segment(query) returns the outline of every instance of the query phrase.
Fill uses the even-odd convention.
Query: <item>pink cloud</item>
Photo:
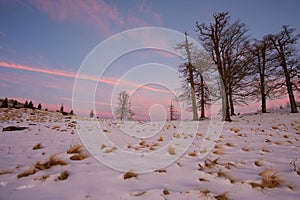
[[[87,0],[83,1],[79,0],[59,0],[55,1],[51,0],[32,0],[31,4],[39,10],[45,13],[55,20],[64,21],[68,21],[74,23],[83,23],[92,25],[101,31],[108,35],[114,32],[113,29],[118,28],[122,28],[126,25],[135,26],[147,26],[155,24],[162,25],[162,19],[160,15],[152,10],[152,8],[144,3],[140,3],[134,8],[126,13],[126,15],[122,14],[118,8],[112,5],[112,3],[109,4],[102,0],[97,1],[95,0]]]
[[[128,86],[137,87],[144,88],[142,89],[158,92],[165,93],[169,93],[169,91],[167,90],[163,90],[154,88],[147,86],[140,86],[139,84],[123,79],[122,78],[119,82],[119,79],[115,77],[101,77],[101,79],[97,78],[99,77],[83,74],[78,74],[74,73],[76,72],[59,70],[47,68],[38,68],[30,66],[17,64],[12,63],[8,63],[4,61],[0,61],[0,67],[4,67],[8,68],[17,69],[23,70],[36,72],[65,77],[74,78],[78,78],[88,80],[95,81],[112,85],[121,84]]]

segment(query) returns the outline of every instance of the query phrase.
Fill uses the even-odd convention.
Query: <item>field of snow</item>
[[[74,200],[91,199],[97,200],[102,199],[150,199],[192,199],[255,199],[259,200],[276,199],[299,199],[300,195],[300,113],[292,114],[285,110],[264,114],[252,114],[233,116],[233,122],[224,124],[222,134],[212,152],[203,159],[199,159],[199,155],[204,152],[200,148],[202,143],[211,139],[206,137],[209,120],[200,121],[196,136],[191,145],[183,155],[171,165],[145,173],[124,172],[113,169],[101,163],[86,149],[81,140],[78,131],[93,132],[93,127],[88,125],[97,119],[73,118],[69,116],[64,116],[59,113],[26,109],[0,109],[0,199],[6,200],[27,199],[70,199]],[[94,141],[105,157],[116,154],[120,149],[130,152],[145,153],[158,151],[177,138],[189,138],[189,135],[178,135],[179,122],[152,123],[140,122],[132,122],[124,128],[122,124],[109,120],[98,120],[102,127],[102,131],[116,146],[110,146]],[[138,139],[121,133],[120,128],[146,135],[156,134],[149,138]],[[5,131],[9,126],[22,127],[28,127],[23,130]],[[178,153],[177,147],[168,148],[166,153],[171,155]],[[83,127],[77,123],[78,120],[86,120],[87,126]],[[118,159],[113,161],[118,164]]]

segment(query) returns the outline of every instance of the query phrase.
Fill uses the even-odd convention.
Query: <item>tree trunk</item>
[[[201,107],[201,114],[200,119],[205,119],[205,101],[204,97],[205,99],[204,90],[204,80],[202,74],[200,74],[200,78],[201,82],[200,85],[201,83],[201,101],[200,99]]]
[[[283,68],[285,77],[286,85],[288,93],[290,105],[291,111],[291,113],[297,113],[297,107],[293,92],[292,84],[291,82],[289,73],[287,67],[286,59],[284,53],[283,46],[279,41],[279,47],[281,52],[280,54],[281,60],[281,64]]]
[[[193,120],[196,121],[198,120],[197,106],[196,104],[195,87],[194,79],[193,74],[192,64],[189,61],[188,65],[189,73],[189,80],[191,88],[191,97],[192,101],[193,115]]]
[[[230,88],[229,90],[229,102],[230,106],[229,104],[230,108],[230,115],[233,116],[235,115],[234,105],[232,96],[232,92]]]

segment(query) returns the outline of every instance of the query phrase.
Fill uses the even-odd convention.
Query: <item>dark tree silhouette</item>
[[[297,81],[299,77],[300,71],[300,59],[299,55],[297,53],[296,43],[300,35],[294,35],[295,29],[290,28],[287,26],[283,26],[281,32],[277,34],[273,35],[269,35],[269,39],[271,40],[276,53],[277,58],[279,62],[279,66],[282,70],[282,73],[285,78],[285,84],[287,91],[288,94],[291,111],[291,113],[296,113],[298,112],[293,90],[295,86],[296,89],[296,82],[292,82],[295,77]]]
[[[8,108],[8,99],[6,98],[2,101],[1,108]]]
[[[37,109],[41,110],[42,108],[41,104],[39,102]]]

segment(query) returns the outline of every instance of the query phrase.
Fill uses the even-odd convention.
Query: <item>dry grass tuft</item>
[[[216,149],[218,150],[213,151],[213,154],[222,155],[226,154],[220,149]]]
[[[266,153],[270,153],[271,151],[265,147],[264,148],[263,146],[262,151]]]
[[[225,165],[224,165],[226,169],[231,169],[231,167],[236,167],[236,165],[234,163],[230,162],[226,162]]]
[[[123,179],[137,178],[138,175],[132,171],[128,171],[130,172],[126,172],[123,176]]]
[[[36,181],[45,181],[48,177],[49,179],[49,175],[44,175],[38,178],[33,179]]]
[[[167,150],[170,155],[175,155],[176,153],[175,152],[175,148],[171,146],[170,147],[169,145]]]
[[[103,152],[106,153],[110,153],[116,150],[118,148],[114,146],[110,148],[108,148]]]
[[[146,194],[146,191],[140,191],[142,192],[137,192],[132,194],[133,196],[138,197],[143,195]]]
[[[213,196],[218,200],[229,200],[230,198],[228,196],[228,192],[225,192],[219,195]]]
[[[227,145],[229,147],[233,147],[235,146],[231,143],[228,142],[224,145]]]
[[[4,170],[0,170],[0,175],[3,175],[11,173],[10,171]]]
[[[199,178],[199,181],[202,182],[207,182],[210,181],[204,178]]]
[[[242,150],[243,151],[247,152],[251,151],[251,148],[247,147],[243,147]]]
[[[229,129],[235,133],[237,133],[241,130],[238,128],[232,127],[233,128]]]
[[[197,156],[197,153],[196,152],[192,152],[188,154],[189,156],[193,157]]]
[[[163,141],[163,138],[161,134],[159,138],[157,141]]]
[[[161,173],[166,173],[168,172],[164,169],[157,169],[159,170],[155,170],[154,172]]]
[[[218,177],[222,177],[229,180],[231,183],[235,183],[236,181],[228,174],[227,174],[224,172],[220,170],[219,170],[217,174]]]
[[[69,176],[69,172],[68,171],[64,171],[56,178],[59,180],[66,180]]]
[[[35,166],[34,165],[32,166],[27,170],[18,174],[17,177],[18,178],[26,177],[30,175],[32,175],[36,173]]]
[[[275,188],[280,186],[285,182],[277,175],[279,174],[275,172],[271,169],[267,169],[258,174],[261,176],[261,183],[257,183],[251,182],[250,185],[254,188],[260,187],[261,189],[268,188]]]
[[[51,168],[52,166],[61,165],[66,165],[68,164],[64,161],[56,157],[56,154],[55,154],[51,156],[50,156],[48,160],[47,161],[43,163],[38,162],[33,166],[36,168],[40,170],[43,170]]]
[[[163,192],[164,195],[169,195],[171,193],[166,189],[164,189]]]
[[[41,144],[42,143],[37,143],[36,145],[32,147],[32,150],[37,150],[43,148]]]
[[[76,154],[70,157],[70,160],[82,160],[88,157],[86,154],[80,153],[78,154]]]
[[[71,145],[69,149],[67,150],[67,154],[81,153],[82,151],[82,146],[79,144],[74,144],[76,145]]]
[[[257,160],[253,163],[258,167],[261,167],[263,165],[263,161],[261,160]]]

